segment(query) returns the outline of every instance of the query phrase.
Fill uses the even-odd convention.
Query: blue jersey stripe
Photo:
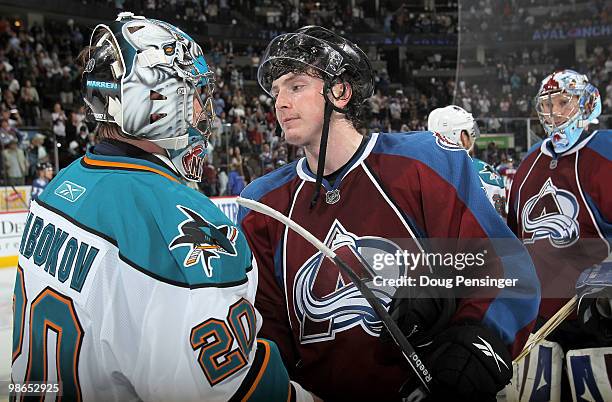
[[[594,217],[597,225],[603,236],[607,239],[608,243],[612,246],[612,222],[608,222],[602,214],[597,206],[593,200],[587,193],[584,194],[586,202]]]
[[[408,135],[404,133],[394,134],[381,134],[377,143],[372,152],[409,158],[420,162],[427,166],[454,188],[457,196],[470,210],[480,226],[489,238],[494,239],[493,245],[502,263],[505,278],[518,279],[519,288],[504,288],[491,303],[483,321],[498,332],[506,344],[513,343],[517,332],[534,320],[537,315],[540,296],[540,287],[535,268],[527,251],[491,206],[481,188],[480,179],[473,169],[471,160],[464,150],[445,143],[428,131]]]
[[[286,165],[255,180],[247,186],[244,189],[241,193],[241,197],[258,201],[267,194],[281,187],[292,180],[297,176],[296,167],[297,161],[295,161],[290,164]],[[237,221],[239,225],[250,210],[240,206],[238,213]]]
[[[612,130],[598,130],[594,135],[587,145],[588,148],[597,153],[610,162],[612,159]]]

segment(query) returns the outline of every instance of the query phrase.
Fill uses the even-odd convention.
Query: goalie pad
[[[518,363],[513,363],[513,375],[511,383],[505,387],[506,401],[531,402],[542,402],[546,401],[559,402],[560,398],[561,380],[563,361],[563,351],[558,343],[545,340],[535,347],[528,356],[523,359]]]
[[[612,389],[611,385],[612,369],[612,347],[594,348],[568,351],[566,358],[568,375],[573,401],[593,401],[597,402],[612,401]]]

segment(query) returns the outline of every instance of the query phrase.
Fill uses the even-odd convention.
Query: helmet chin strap
[[[325,101],[322,133],[320,143],[315,187],[310,205],[310,210],[316,206],[318,200],[324,172],[326,157],[327,144],[329,135],[329,129],[332,112],[335,111],[345,114],[348,110],[337,107],[329,98],[327,94],[331,93],[334,98],[338,99],[345,95],[346,89],[345,83],[343,86],[343,92],[337,97],[333,93],[332,88],[334,84],[338,82],[338,77],[333,82],[331,81],[325,80],[323,91],[323,96]]]

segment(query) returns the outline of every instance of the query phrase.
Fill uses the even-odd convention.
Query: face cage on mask
[[[192,83],[186,80],[186,84],[192,86],[192,91],[184,91],[184,117],[187,129],[187,143],[186,147],[176,150],[168,150],[168,153],[174,165],[182,176],[189,181],[198,182],[202,179],[204,164],[204,160],[207,154],[208,142],[214,122],[214,110],[212,101],[212,97],[214,90],[214,86],[209,78],[206,85],[202,88],[205,95],[205,101],[203,101],[199,93],[198,88]],[[186,108],[188,103],[187,100],[188,92],[193,92],[194,101],[199,104],[200,110],[197,116],[193,116],[190,122]]]
[[[577,95],[573,95],[564,91],[558,91],[554,92],[550,92],[539,95],[536,101],[536,111],[541,123],[549,135],[551,132],[563,130],[579,117],[580,113],[580,107],[578,98],[572,105],[572,102]],[[560,107],[565,110],[555,113],[555,109],[561,108],[556,106],[553,104],[554,97],[563,96],[567,101],[569,108],[564,106]],[[556,121],[557,119],[562,119],[558,124]],[[548,113],[545,109],[546,104],[548,108]]]

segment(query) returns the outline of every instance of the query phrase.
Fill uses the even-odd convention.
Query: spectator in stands
[[[53,131],[60,139],[65,139],[66,135],[66,126],[67,118],[62,108],[62,105],[58,102],[54,104],[53,111],[51,114],[52,121]]]
[[[36,164],[37,177],[33,180],[32,184],[31,195],[31,200],[36,200],[42,193],[45,188],[49,182],[53,177],[53,168],[51,164],[47,162]]]
[[[88,147],[89,137],[87,126],[83,124],[79,127],[79,131],[76,137],[75,141],[77,142],[78,146],[78,153],[80,156],[85,155],[86,152]]]
[[[264,166],[272,165],[273,161],[272,160],[272,155],[270,151],[270,146],[268,143],[264,143],[262,147],[262,151],[260,156],[259,156],[262,166],[266,167]]]
[[[28,147],[27,152],[27,156],[29,167],[29,175],[27,176],[34,177],[36,174],[35,168],[38,164],[42,163],[49,162],[49,156],[45,147],[44,146],[45,136],[37,132],[32,138]]]
[[[26,80],[24,85],[21,89],[20,95],[23,111],[24,124],[28,126],[36,126],[39,113],[38,105],[40,104],[40,100],[39,95],[37,89],[33,87],[30,80]]]
[[[73,77],[72,79],[70,68],[66,66],[62,70],[62,75],[60,83],[60,97],[62,106],[67,107],[72,107],[74,99],[73,86]]]
[[[16,105],[12,107],[6,107],[2,109],[2,119],[7,120],[11,128],[17,128],[21,126],[23,121]]]
[[[0,123],[0,137],[2,140],[4,144],[8,144],[9,140],[13,139],[17,141],[19,139],[18,132],[16,128],[10,126],[9,121],[5,119],[3,119]]]
[[[241,191],[243,190],[245,186],[244,176],[245,175],[241,174],[242,166],[235,163],[231,164],[230,172],[228,176],[227,187],[226,195],[235,196],[240,195]]]
[[[228,195],[227,192],[228,183],[229,179],[226,170],[226,168],[221,168],[217,174],[218,180],[219,195],[222,196]]]
[[[225,102],[223,98],[221,98],[220,93],[216,92],[214,94],[213,105],[216,116],[221,116],[222,114],[225,110]]]
[[[389,110],[391,126],[392,131],[397,132],[400,130],[402,122],[401,119],[401,114],[402,110],[399,101],[396,97],[393,97],[389,105]]]
[[[90,152],[93,147],[99,143],[99,142],[96,135],[95,136],[95,132],[89,132],[88,135],[88,140],[86,146],[86,152]]]
[[[207,197],[214,196],[218,196],[219,194],[218,184],[217,171],[215,167],[209,162],[208,158],[204,161],[203,176],[203,180],[199,184],[200,191],[202,191]]]
[[[3,151],[2,155],[3,155],[4,166],[7,182],[6,184],[12,186],[25,184],[25,178],[28,172],[28,162],[24,150],[18,147],[18,140],[15,138],[11,138],[7,146]]]

